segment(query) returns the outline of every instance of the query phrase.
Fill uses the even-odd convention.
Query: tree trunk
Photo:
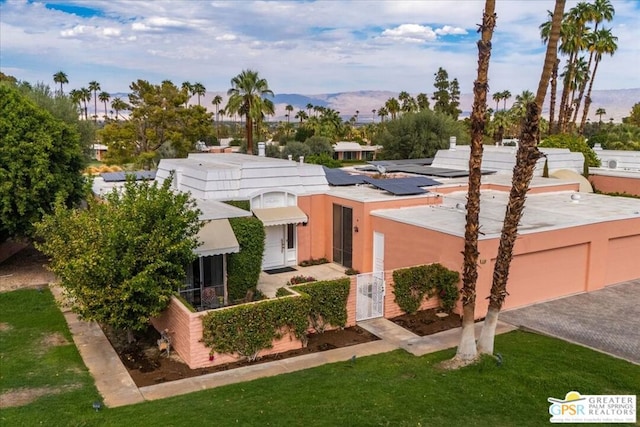
[[[127,336],[127,340],[128,344],[130,344],[136,341],[132,330],[131,329],[127,329],[126,332]]]
[[[252,119],[248,113],[246,116],[246,125],[247,147],[247,154],[252,155],[253,155],[253,126]]]
[[[457,352],[456,357],[463,360],[474,360],[477,356],[474,326],[477,278],[478,246],[480,203],[481,169],[483,150],[483,138],[485,125],[488,83],[487,84],[491,52],[491,41],[496,21],[495,6],[495,0],[486,0],[483,18],[481,40],[478,41],[478,75],[474,85],[474,101],[471,118],[471,128],[472,138],[470,150],[469,169],[469,178],[466,221],[462,296],[463,312],[463,327],[461,339]]]
[[[597,57],[594,65],[594,69],[589,83],[589,87],[585,99],[585,104],[580,126],[580,133],[583,133],[590,107],[591,103],[591,95],[593,84],[598,67],[599,63],[599,59],[598,61]]]
[[[560,133],[564,133],[566,129],[566,118],[568,106],[571,81],[572,79],[573,69],[574,53],[571,53],[568,60],[568,66],[567,73],[563,81],[563,87],[558,117],[558,128]]]
[[[489,301],[489,308],[481,334],[478,347],[479,353],[493,354],[493,346],[498,316],[507,295],[507,282],[513,253],[513,249],[517,235],[517,228],[523,213],[526,196],[537,160],[543,156],[536,146],[539,138],[539,125],[541,112],[553,67],[557,59],[557,46],[560,34],[560,27],[564,10],[565,0],[556,0],[550,36],[535,101],[527,105],[527,113],[522,127],[516,161],[513,174],[512,185],[507,206],[493,275],[493,279]]]
[[[548,135],[556,133],[554,122],[556,99],[557,89],[557,81],[558,71],[560,60],[557,58],[552,70],[551,82],[550,103],[549,124]]]

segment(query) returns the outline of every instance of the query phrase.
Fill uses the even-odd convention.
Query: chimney
[[[300,164],[304,164],[304,156],[300,156],[299,158],[299,162]]]
[[[449,139],[450,146],[449,149],[450,151],[454,151],[456,150],[457,138],[456,136],[451,136]]]
[[[265,157],[265,142],[259,142],[258,145],[258,156],[263,157]]]
[[[595,143],[593,149],[595,151],[601,151],[603,150],[601,144],[602,143]]]
[[[288,156],[288,160],[291,161],[292,161],[292,154],[289,154]]]

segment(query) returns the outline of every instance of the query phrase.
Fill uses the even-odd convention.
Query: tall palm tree
[[[494,269],[491,291],[489,299],[489,307],[478,343],[478,352],[483,353],[493,354],[495,332],[499,314],[507,294],[506,287],[519,223],[522,216],[526,196],[537,160],[543,155],[537,148],[537,142],[540,136],[539,127],[541,112],[554,64],[557,58],[557,50],[565,4],[565,0],[556,0],[550,34],[543,67],[534,103],[529,103],[527,107],[527,114],[520,137],[515,167],[513,173],[511,190],[509,196]]]
[[[493,101],[497,102],[496,103],[496,113],[499,109],[499,103],[502,99],[502,92],[494,92],[492,96]]]
[[[128,109],[128,105],[119,97],[115,97],[111,104],[111,105],[114,110],[115,110],[115,115],[117,121],[119,117],[119,112]]]
[[[288,104],[289,105],[286,105],[285,109],[287,112],[286,116],[287,118],[287,123],[291,122],[290,121],[290,117],[292,112],[293,112],[294,108],[292,105]]]
[[[400,110],[400,105],[397,99],[393,97],[387,100],[384,107],[391,117],[391,121],[395,119],[397,114]]]
[[[90,89],[84,88],[79,89],[81,100],[84,106],[84,116],[85,120],[88,120],[88,113],[87,102],[90,101],[91,97],[91,93]]]
[[[424,111],[429,109],[429,100],[428,96],[424,93],[420,93],[416,96],[416,100],[418,107],[419,111]]]
[[[104,118],[106,122],[107,116],[107,103],[110,99],[110,95],[108,92],[104,91],[98,95],[98,99],[104,104]]]
[[[476,286],[478,274],[478,245],[480,204],[481,170],[483,151],[483,140],[487,105],[488,75],[491,51],[491,41],[496,21],[495,6],[495,0],[486,0],[481,28],[481,39],[478,43],[478,65],[477,78],[474,84],[474,101],[472,109],[471,120],[472,137],[470,150],[465,239],[462,295],[463,311],[463,320],[461,340],[456,353],[457,358],[466,361],[474,360],[477,356],[477,352],[475,340],[475,314]]]
[[[76,109],[76,113],[80,114],[82,117],[82,110],[81,106],[82,102],[82,98],[83,96],[80,90],[72,89],[69,94],[71,100],[74,105],[75,105]]]
[[[591,65],[594,58],[595,50],[591,48],[595,42],[599,25],[604,21],[610,22],[615,14],[613,6],[609,0],[595,0],[593,4],[588,4],[585,13],[588,20],[594,24],[593,32],[587,32],[587,47],[590,52],[587,68],[588,72],[591,73]],[[584,94],[588,80],[586,78],[581,85],[575,108],[573,122],[576,122],[578,113]],[[580,130],[585,126],[581,123]]]
[[[307,113],[303,110],[300,110],[296,113],[295,118],[300,120],[300,124],[302,124],[304,119],[305,121],[308,117]]]
[[[257,71],[249,70],[244,70],[230,81],[232,86],[228,91],[229,99],[227,103],[226,110],[230,113],[234,113],[243,111],[246,119],[246,127],[247,149],[248,154],[253,154],[253,123],[254,119],[260,120],[262,114],[267,112],[272,114],[273,110],[273,103],[269,100],[265,100],[264,96],[274,96],[273,92],[269,88],[268,83],[266,79],[260,77]]]
[[[548,134],[552,134],[555,133],[555,126],[554,122],[557,90],[557,82],[558,72],[560,61],[561,60],[557,59],[553,67],[552,72],[550,83],[551,87],[550,94],[549,121],[548,128]]]
[[[310,117],[311,115],[311,110],[313,109],[313,105],[310,103],[309,102],[306,106],[308,116]]]
[[[67,84],[69,83],[67,74],[62,71],[59,71],[54,74],[53,75],[53,80],[56,84],[60,84],[60,89],[59,94],[62,95],[64,94],[63,89],[63,84]]]
[[[198,106],[201,106],[200,99],[202,95],[203,98],[206,94],[206,89],[204,85],[198,82],[197,82],[193,84],[192,89],[192,93],[196,95],[197,95]]]
[[[603,107],[597,109],[595,114],[599,117],[599,124],[603,123],[602,122],[602,116],[605,115],[606,115],[606,111]]]
[[[94,123],[97,122],[97,103],[98,99],[97,92],[101,89],[100,84],[96,81],[90,81],[89,84],[88,89],[93,92],[94,106]]]
[[[585,98],[585,102],[583,114],[580,126],[580,132],[583,132],[592,100],[591,99],[591,95],[596,73],[600,62],[602,59],[602,55],[607,54],[611,56],[614,54],[617,49],[617,37],[612,35],[611,30],[603,28],[603,29],[598,30],[595,36],[595,41],[590,49],[592,49],[595,53],[595,59],[593,71],[589,79],[589,85],[586,97]]]
[[[215,112],[216,128],[216,134],[219,139],[219,131],[218,127],[219,115],[219,105],[220,105],[222,101],[222,97],[219,95],[215,95],[211,102],[215,107],[216,113]]]
[[[187,99],[185,102],[185,107],[189,106],[188,105],[188,102],[193,92],[193,85],[188,81],[186,81],[181,84],[181,90],[187,95]]]
[[[506,104],[507,100],[511,98],[512,95],[510,91],[508,90],[504,90],[506,91],[502,91],[501,96],[502,101],[503,99],[503,110],[506,110]]]

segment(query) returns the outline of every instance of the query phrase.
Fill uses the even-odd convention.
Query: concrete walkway
[[[595,291],[554,300],[500,313],[500,319],[515,325],[580,345],[635,363],[640,365],[640,278]]]

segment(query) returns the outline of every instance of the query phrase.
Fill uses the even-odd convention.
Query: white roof
[[[272,158],[232,153],[198,153],[189,155],[188,159],[162,159],[159,164],[156,179],[161,182],[168,177],[172,170],[176,171],[177,188],[182,191],[189,191],[195,198],[220,200],[247,199],[259,192],[269,189],[285,190],[298,195],[322,193],[329,189],[322,166]]]
[[[631,198],[615,197],[586,193],[579,193],[579,200],[572,200],[578,193],[567,191],[559,192],[532,194],[527,197],[523,216],[518,230],[519,234],[533,233],[621,219],[640,218],[640,200]],[[371,211],[372,216],[384,218],[461,237],[464,237],[466,192],[461,191],[444,196],[442,205],[380,210]],[[478,236],[480,240],[496,238],[500,236],[509,193],[487,189],[481,193],[481,205],[480,220],[482,235]]]
[[[600,149],[595,151],[596,155],[601,161],[601,168],[604,169],[626,171],[624,170],[640,172],[640,151],[610,150],[604,150]]]
[[[371,146],[367,145],[362,145],[356,142],[340,141],[333,145],[334,152],[344,152],[351,151],[355,152],[366,151],[377,151],[382,149],[382,146],[374,145]]]
[[[511,174],[515,165],[516,157],[517,147],[495,146],[484,145],[482,169],[496,171],[500,174]],[[572,170],[579,173],[583,173],[584,161],[583,153],[571,152],[567,149],[553,148],[540,148],[540,150],[547,155],[548,167],[550,172],[561,169],[565,169]],[[466,145],[458,145],[452,150],[438,150],[431,166],[436,167],[464,170],[468,170],[470,151],[470,146]],[[535,175],[542,176],[545,160],[545,158],[541,158],[537,163],[535,171]]]

